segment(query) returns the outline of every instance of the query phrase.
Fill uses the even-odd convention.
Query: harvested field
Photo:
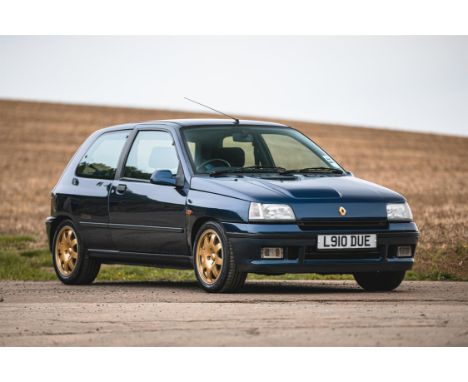
[[[468,234],[466,228],[468,212],[468,138],[437,135],[288,121],[280,121],[300,129],[322,146],[346,168],[359,177],[384,185],[405,195],[412,207],[415,219],[421,231],[421,238],[415,270],[425,277],[434,279],[449,278],[468,279]],[[2,181],[0,185],[0,233],[17,234],[33,234],[44,240],[43,220],[49,213],[49,192],[59,177],[65,165],[77,148],[90,133],[105,126],[132,121],[173,118],[206,117],[213,114],[197,114],[172,111],[71,105],[12,101],[0,101],[0,170]]]

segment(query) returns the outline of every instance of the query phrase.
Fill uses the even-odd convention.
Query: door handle
[[[116,191],[118,193],[123,193],[127,190],[127,186],[124,184],[119,184],[118,186],[117,184]]]

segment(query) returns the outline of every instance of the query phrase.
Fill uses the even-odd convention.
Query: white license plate
[[[376,234],[349,234],[347,235],[318,235],[317,248],[322,250],[331,249],[343,249],[366,248],[377,248],[377,239]]]

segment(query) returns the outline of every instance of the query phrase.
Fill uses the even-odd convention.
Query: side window
[[[148,180],[155,171],[160,170],[170,170],[173,174],[177,173],[179,162],[172,137],[169,133],[160,131],[140,131],[137,135],[130,151],[125,167],[123,177]]]
[[[116,132],[105,133],[98,138],[91,146],[79,164],[76,170],[76,175],[82,177],[104,179],[112,179],[114,178],[120,155],[129,133],[128,131],[120,131]]]

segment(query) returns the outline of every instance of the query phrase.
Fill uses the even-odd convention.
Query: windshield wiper
[[[214,176],[235,173],[254,173],[271,172],[283,174],[286,170],[285,168],[281,167],[270,166],[254,165],[255,166],[240,167],[220,169],[221,170],[215,170],[209,173],[210,176]]]
[[[280,173],[283,173],[281,174],[302,173],[324,173],[339,174],[343,174],[343,171],[339,169],[326,167],[308,167],[310,168],[296,169],[286,170]]]
[[[283,172],[287,170],[283,167],[275,166],[267,166],[259,165],[255,165],[253,166],[241,167],[240,169],[249,171],[253,171],[257,170],[259,172]]]

